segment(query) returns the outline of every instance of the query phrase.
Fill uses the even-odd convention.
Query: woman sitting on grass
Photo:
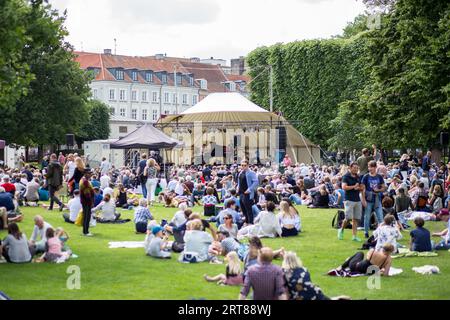
[[[8,226],[8,235],[0,245],[0,263],[10,262],[11,263],[27,263],[31,262],[34,253],[31,246],[29,246],[26,235],[20,232],[18,225],[15,223],[10,223]]]
[[[97,222],[102,223],[113,222],[120,218],[120,214],[116,214],[116,206],[113,200],[112,202],[110,194],[106,194],[103,199],[103,200],[99,205],[92,209],[92,213],[94,213],[98,211],[101,211],[101,215],[97,215]]]
[[[231,214],[227,213],[224,217],[224,223],[219,226],[218,231],[227,231],[233,238],[237,238],[238,231],[238,227],[236,223],[235,225],[233,222],[233,217]]]
[[[310,275],[307,269],[303,267],[301,260],[297,257],[296,253],[290,251],[285,253],[282,265],[282,268],[285,275],[285,278],[290,300],[329,300],[329,298],[325,296],[320,288],[314,285],[311,281]]]
[[[217,282],[218,285],[227,285],[234,286],[234,285],[238,286],[243,284],[243,278],[241,268],[240,260],[237,253],[234,251],[230,251],[226,256],[225,261],[227,261],[226,268],[226,274],[220,274],[214,277],[210,277],[205,274],[204,277],[206,281],[211,282]]]
[[[399,230],[393,215],[386,215],[384,218],[384,222],[375,230],[373,234],[377,242],[375,249],[377,251],[381,251],[384,246],[387,243],[391,244],[394,248],[394,252],[397,252],[397,240],[401,239],[402,235]]]
[[[275,208],[275,204],[270,201],[267,204],[267,210],[261,211],[259,215],[255,219],[255,224],[247,226],[241,229],[238,233],[238,240],[250,236],[266,237],[273,238],[278,236],[282,237],[282,230],[277,217],[274,213]]]
[[[282,230],[282,237],[292,236],[296,236],[300,230],[300,217],[295,211],[293,212],[290,211],[290,207],[288,202],[284,200],[280,202],[280,211],[278,215],[279,222],[281,226]]]

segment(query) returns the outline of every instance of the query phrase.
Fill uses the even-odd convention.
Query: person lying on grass
[[[225,260],[227,262],[226,267],[226,273],[217,275],[218,276],[211,277],[205,274],[204,277],[206,281],[211,282],[217,282],[218,285],[229,285],[231,286],[236,285],[238,286],[243,284],[243,278],[240,260],[237,253],[235,251],[231,251],[226,255]]]
[[[380,274],[385,276],[389,276],[389,272],[391,265],[392,260],[391,255],[394,251],[394,246],[389,243],[385,243],[381,251],[377,251],[374,249],[369,250],[367,254],[365,260],[363,252],[358,252],[354,255],[346,260],[342,266],[337,269],[345,269],[349,268],[351,272],[356,272],[362,274],[368,274],[373,273],[374,269],[378,268],[380,270]]]

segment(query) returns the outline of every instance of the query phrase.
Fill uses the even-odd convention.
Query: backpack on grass
[[[338,210],[336,214],[333,218],[332,223],[332,227],[336,229],[340,229],[344,220],[345,220],[345,212],[341,210]],[[350,223],[348,223],[346,227],[346,229],[352,229],[352,224]]]

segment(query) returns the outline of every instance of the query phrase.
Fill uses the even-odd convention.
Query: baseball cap
[[[155,236],[158,232],[165,230],[160,226],[154,226],[152,230],[152,232]]]

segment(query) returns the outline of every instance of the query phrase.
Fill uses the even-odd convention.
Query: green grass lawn
[[[193,264],[184,264],[177,262],[178,253],[170,260],[158,260],[146,256],[143,249],[108,249],[108,241],[142,241],[144,236],[135,234],[133,222],[117,225],[98,225],[90,230],[95,236],[91,238],[81,236],[82,228],[64,223],[58,211],[48,212],[41,208],[23,208],[25,219],[19,226],[29,238],[33,225],[33,215],[40,214],[55,227],[62,226],[67,230],[70,236],[69,245],[79,257],[62,264],[51,264],[47,263],[18,265],[10,264],[0,264],[0,289],[14,299],[207,299],[237,299],[240,288],[219,286],[214,283],[208,283],[203,280],[203,274],[214,275],[225,271],[224,265],[212,265],[207,263]],[[288,250],[296,251],[311,274],[313,282],[321,287],[327,296],[348,295],[355,299],[450,299],[450,252],[440,251],[438,257],[428,258],[419,257],[395,259],[392,266],[403,269],[403,274],[394,277],[381,279],[381,289],[367,290],[367,277],[351,278],[338,278],[325,275],[327,271],[337,266],[358,249],[361,245],[350,241],[351,235],[348,229],[342,242],[336,239],[336,230],[331,228],[331,220],[336,210],[307,209],[299,206],[304,231],[298,237],[282,239],[263,239],[263,244],[275,248],[283,246]],[[67,268],[72,265],[80,266],[81,274],[81,290],[67,290],[66,282],[68,277]],[[442,274],[426,276],[414,273],[410,268],[427,264],[438,265]],[[167,209],[158,204],[150,210],[158,220],[163,218],[171,219],[176,209]],[[429,221],[425,226],[431,231],[438,231],[445,227],[443,223]],[[132,219],[133,211],[124,210],[121,215]],[[409,240],[409,235],[406,231],[401,243],[406,244]],[[6,237],[6,231],[0,231],[0,238]]]

